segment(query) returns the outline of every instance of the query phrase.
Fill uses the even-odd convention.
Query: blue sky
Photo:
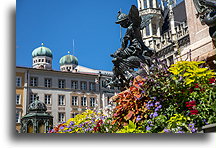
[[[125,13],[128,13],[131,5],[134,4],[137,6],[137,0],[17,0],[16,7],[16,65],[19,66],[32,67],[32,59],[31,54],[34,49],[40,46],[43,41],[44,46],[51,49],[53,54],[53,69],[59,70],[59,61],[62,56],[66,55],[68,51],[73,52],[73,40],[75,41],[74,54],[79,59],[79,65],[95,69],[108,70],[112,70],[113,65],[111,61],[112,59],[109,55],[114,52],[118,48],[120,47],[120,35],[119,31],[120,29],[119,25],[115,24],[117,13],[120,9]]]
[[[16,28],[17,26],[16,35],[16,66],[24,66],[31,67],[32,61],[31,52],[36,48],[40,46],[41,42],[44,42],[44,45],[52,50],[53,56],[53,69],[59,70],[59,61],[62,56],[66,55],[68,51],[72,52],[73,46],[73,40],[75,41],[74,54],[78,59],[80,65],[95,69],[112,70],[112,64],[110,54],[120,47],[119,32],[119,25],[115,24],[116,16],[120,8],[126,13],[129,11],[131,4],[136,4],[136,0],[17,0],[16,17]]]

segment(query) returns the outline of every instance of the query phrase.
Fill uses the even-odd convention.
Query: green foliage
[[[200,62],[192,61],[179,61],[175,64],[171,65],[171,67],[169,69],[170,72],[174,74],[173,78],[175,79],[173,80],[178,80],[180,76],[181,77],[185,78],[183,79],[185,84],[188,85],[192,83],[204,83],[214,76],[215,76],[215,74],[212,70],[208,70],[208,68],[200,68],[199,65],[205,63],[204,61],[198,61]]]
[[[115,109],[113,111],[113,115],[110,119],[99,112],[89,110],[73,118],[69,119],[66,123],[63,123],[54,128],[50,133],[165,133],[169,132],[174,133],[192,133],[197,132],[198,129],[207,124],[216,123],[216,99],[215,74],[212,70],[208,70],[208,68],[202,68],[199,66],[205,62],[185,61],[180,61],[173,65],[169,68],[165,65],[156,60],[150,68],[150,72],[141,76],[136,77],[128,89],[120,93],[112,98],[116,105]]]
[[[130,120],[129,119],[129,124],[125,126],[121,129],[118,131],[116,132],[119,133],[145,133],[141,130],[137,129],[137,127],[135,123],[134,123]]]
[[[143,75],[143,79],[140,79],[138,86],[137,85],[134,90],[134,84],[126,91],[119,94],[117,100],[118,104],[116,109],[117,117],[114,113],[114,121],[122,125],[128,120],[132,120],[143,131],[148,133],[152,133],[165,132],[164,129],[165,129],[171,132],[195,132],[197,128],[199,128],[204,125],[216,122],[215,107],[215,91],[216,93],[215,84],[215,73],[207,68],[200,68],[199,65],[205,62],[185,61],[181,61],[172,65],[169,69],[163,64],[155,62],[151,68],[150,66],[150,71],[148,75]],[[159,105],[156,105],[157,101],[163,107],[159,109]],[[189,129],[189,124],[195,124],[190,128]],[[137,122],[138,115],[141,115],[139,120]],[[134,105],[138,108],[133,108]],[[133,91],[131,94],[131,87]]]

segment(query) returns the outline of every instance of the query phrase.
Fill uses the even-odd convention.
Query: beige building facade
[[[213,62],[216,58],[215,56],[216,52],[216,48],[214,46],[212,39],[209,34],[209,27],[206,25],[202,25],[200,20],[197,16],[197,12],[195,8],[194,4],[192,0],[185,0],[186,5],[187,18],[190,40],[190,45],[185,48],[184,49],[181,53],[181,56],[180,56],[183,60],[185,59],[189,60],[193,60],[197,61],[204,60],[210,65],[212,69],[215,69],[215,64],[214,66]]]
[[[74,73],[70,72],[66,72],[51,70],[39,69],[23,67],[16,67],[17,74],[16,77],[20,77],[20,72],[22,72],[22,87],[16,89],[16,95],[20,94],[20,103],[17,103],[16,108],[19,112],[19,116],[17,120],[17,129],[19,132],[20,126],[20,118],[27,113],[28,105],[33,102],[38,95],[40,100],[46,104],[47,108],[47,112],[51,114],[54,118],[53,120],[53,124],[56,125],[61,122],[65,121],[79,113],[81,113],[87,109],[100,109],[105,110],[109,104],[109,100],[114,94],[118,92],[118,88],[108,88],[104,86],[105,81],[109,76],[103,73],[103,71],[99,73],[94,73],[76,72]]]
[[[109,71],[97,70],[78,65],[78,59],[74,56],[69,54],[62,57],[59,62],[60,66],[60,70],[52,70],[52,51],[43,44],[41,46],[33,50],[32,55],[32,67],[23,67],[17,66],[16,69],[16,129],[19,133],[20,129],[20,119],[28,112],[28,108],[29,104],[33,102],[38,96],[40,101],[44,102],[47,107],[47,112],[54,117],[53,120],[53,124],[54,126],[67,120],[75,115],[83,112],[87,109],[101,110],[105,113],[110,103],[109,99],[118,92],[118,88],[112,88],[106,87],[105,83],[106,79],[111,78],[113,73]]]

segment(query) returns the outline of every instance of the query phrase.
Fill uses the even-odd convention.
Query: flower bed
[[[100,113],[88,110],[84,113],[68,120],[66,123],[61,124],[49,132],[54,133],[63,133],[67,132],[72,133],[151,133],[194,133],[203,126],[213,123],[216,123],[216,101],[215,97],[216,93],[215,84],[215,73],[207,68],[201,66],[206,63],[202,62],[186,61],[181,61],[174,64],[169,68],[167,66],[156,61],[150,68],[148,75],[142,75],[135,77],[128,89],[111,98],[116,104],[111,118],[109,118]]]

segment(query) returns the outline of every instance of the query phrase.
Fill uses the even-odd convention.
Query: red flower
[[[210,79],[209,78],[209,82],[210,84],[215,83],[215,78],[214,77]]]
[[[198,114],[198,110],[195,109],[196,105],[196,101],[194,99],[193,101],[185,102],[186,103],[186,107],[190,110],[191,115],[197,115]]]
[[[186,102],[186,107],[191,107],[196,106],[196,101],[194,100],[192,101]]]
[[[198,114],[198,110],[190,110],[191,115],[197,115]]]
[[[190,88],[189,92],[190,91],[191,94],[194,90],[193,89],[193,88]]]
[[[194,88],[199,88],[198,82],[197,84],[196,82]]]
[[[95,133],[97,131],[99,131],[99,128],[95,127],[94,128]]]
[[[194,99],[193,101],[189,101],[189,104],[194,105],[196,105],[196,101]]]

